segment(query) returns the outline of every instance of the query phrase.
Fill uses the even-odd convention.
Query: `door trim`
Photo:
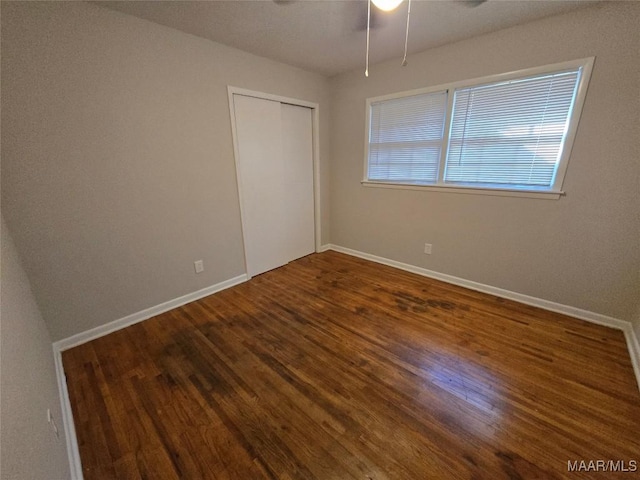
[[[228,85],[228,97],[233,144],[235,166],[238,190],[238,197],[240,209],[245,267],[245,271],[249,279],[246,249],[247,241],[246,237],[245,210],[243,203],[242,186],[242,180],[239,167],[239,153],[236,120],[233,95],[239,95],[273,101],[312,109],[312,148],[313,170],[314,225],[315,251],[321,252],[321,210],[320,201],[319,128],[320,119],[318,103],[240,88]]]

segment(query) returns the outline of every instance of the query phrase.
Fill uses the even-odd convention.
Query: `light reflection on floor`
[[[469,429],[485,437],[493,437],[504,418],[504,403],[494,388],[500,383],[498,378],[486,368],[454,355],[445,356],[441,354],[435,363],[432,358],[426,361],[422,368],[424,382],[423,387],[433,392],[434,387],[442,390],[437,393],[439,397],[459,406],[460,420]],[[446,392],[443,396],[442,391]]]

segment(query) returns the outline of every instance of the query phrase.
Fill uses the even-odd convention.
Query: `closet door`
[[[285,191],[282,187],[285,171],[282,153],[282,128],[280,103],[246,96],[234,95],[234,102],[239,159],[238,165],[245,245],[245,252],[248,274],[253,276],[286,264],[289,260],[287,255],[286,216],[282,214],[286,208]]]
[[[251,277],[283,265],[292,260],[311,253],[315,250],[314,235],[313,175],[311,110],[274,101],[233,94],[238,157],[239,190],[241,198],[247,272]]]
[[[315,242],[313,162],[312,110],[308,108],[281,103],[283,162],[284,160],[283,188],[285,193],[286,211],[287,257],[290,261],[307,255],[315,251]]]

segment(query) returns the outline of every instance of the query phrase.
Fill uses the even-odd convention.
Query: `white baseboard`
[[[632,363],[638,384],[640,389],[640,342],[638,337],[631,323],[629,323],[628,327],[624,329],[626,339]]]
[[[59,392],[61,405],[63,426],[66,439],[67,454],[70,470],[71,480],[83,480],[83,475],[79,451],[68,390],[62,360],[61,351],[54,348],[54,361]]]
[[[325,244],[321,246],[320,246],[318,250],[317,249],[317,253],[321,253],[330,250],[332,246],[331,244]]]
[[[487,285],[412,265],[332,244],[323,246],[323,251],[330,250],[361,258],[431,278],[514,301],[570,316],[593,323],[620,330],[624,332],[638,386],[640,389],[640,348],[637,336],[630,322],[582,309],[534,297]]]
[[[106,324],[53,343],[54,360],[61,403],[64,428],[65,432],[68,456],[72,480],[83,480],[82,468],[70,401],[61,355],[63,351],[74,347],[143,321],[165,312],[207,296],[247,281],[247,275],[243,274],[236,277],[143,310]]]
[[[53,343],[54,351],[63,351],[101,337],[145,320],[191,302],[244,282],[248,279],[246,273],[238,276],[205,288],[168,301],[152,307],[140,311],[100,326]]]

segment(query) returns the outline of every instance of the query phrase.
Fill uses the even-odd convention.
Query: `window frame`
[[[365,149],[362,185],[366,187],[374,187],[473,194],[479,194],[499,196],[515,196],[533,198],[557,199],[565,194],[562,188],[579,123],[594,63],[595,57],[585,58],[476,78],[375,97],[366,98],[365,123]],[[569,116],[569,124],[564,140],[562,152],[555,175],[553,185],[549,188],[501,188],[490,186],[472,186],[444,183],[444,175],[448,152],[450,131],[452,127],[452,118],[455,90],[465,88],[566,71],[574,70],[581,69],[577,87],[575,100]],[[369,151],[371,120],[371,108],[372,104],[388,100],[443,91],[447,93],[447,105],[444,122],[444,132],[436,183],[428,184],[372,180],[368,179],[369,167]]]

